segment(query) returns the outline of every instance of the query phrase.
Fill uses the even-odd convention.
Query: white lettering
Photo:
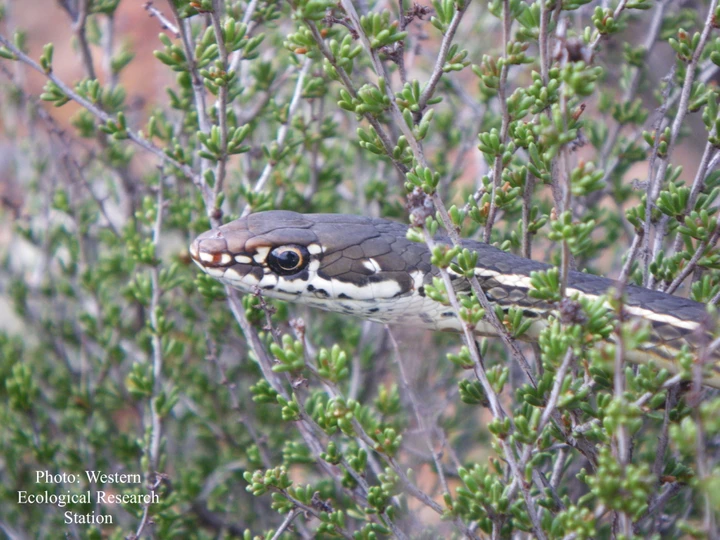
[[[60,473],[54,474],[49,471],[45,470],[43,471],[36,471],[36,483],[49,483],[53,484],[66,483],[76,483],[80,480],[76,474]]]
[[[89,514],[79,514],[68,511],[64,513],[64,524],[113,524],[113,516],[109,515],[97,514],[93,512]]]
[[[118,483],[125,484],[138,484],[142,483],[142,478],[140,474],[133,474],[117,473],[105,474],[99,471],[85,471],[88,481],[95,483],[106,484]]]

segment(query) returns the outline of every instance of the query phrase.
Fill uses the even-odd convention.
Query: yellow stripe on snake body
[[[253,214],[202,234],[190,246],[191,257],[208,275],[245,292],[262,291],[263,295],[389,324],[400,324],[443,331],[461,331],[460,323],[452,309],[430,299],[424,289],[440,271],[430,264],[430,253],[426,245],[409,241],[406,237],[407,226],[387,220],[340,214],[302,214],[284,211],[272,211]],[[627,352],[626,359],[640,364],[650,359],[673,372],[679,371],[674,359],[684,345],[697,352],[709,343],[709,319],[704,305],[687,299],[627,284],[623,289],[625,312],[630,316],[649,321],[652,337],[644,350]],[[556,306],[529,295],[531,272],[547,270],[550,266],[505,252],[483,243],[467,240],[464,246],[478,253],[476,276],[489,299],[503,308],[520,307],[534,322],[523,339],[536,340]],[[612,280],[578,272],[569,272],[567,294],[596,299],[618,284]],[[715,354],[707,384],[720,388],[720,358]],[[494,328],[482,320],[475,329],[477,335],[495,335]],[[465,279],[455,275],[454,285],[460,290],[469,288]],[[450,243],[444,238],[437,238],[439,242]]]

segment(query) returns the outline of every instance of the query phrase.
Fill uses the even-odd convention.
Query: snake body
[[[337,214],[302,214],[286,211],[269,211],[249,215],[202,234],[190,246],[191,258],[210,276],[245,292],[261,291],[266,296],[360,317],[381,323],[408,325],[442,331],[461,331],[460,322],[452,309],[427,297],[424,289],[440,271],[431,264],[431,255],[427,245],[407,240],[407,225],[383,219]],[[623,287],[625,313],[629,316],[647,320],[651,326],[651,338],[642,350],[629,351],[626,356],[630,362],[645,362],[651,358],[659,365],[677,373],[675,358],[684,345],[696,351],[708,344],[707,315],[704,305],[687,299],[631,285]],[[479,253],[475,274],[490,301],[506,309],[512,307],[519,308],[534,321],[522,338],[535,341],[557,306],[529,295],[531,272],[550,269],[549,265],[514,255],[480,242],[465,240],[463,246]],[[596,298],[619,284],[610,279],[573,271],[568,276],[567,294]],[[720,358],[714,356],[707,384],[720,388]],[[496,335],[495,329],[483,319],[474,329],[477,336]],[[467,280],[454,274],[453,285],[457,290],[468,290]],[[438,242],[450,243],[447,238],[437,237]]]

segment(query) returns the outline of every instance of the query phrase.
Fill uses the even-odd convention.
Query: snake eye
[[[268,256],[267,262],[271,269],[276,273],[280,275],[287,275],[296,273],[303,269],[309,262],[309,255],[306,249],[302,246],[282,246],[274,249]]]

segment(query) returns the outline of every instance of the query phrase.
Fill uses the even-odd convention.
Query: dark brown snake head
[[[333,301],[375,301],[413,294],[422,284],[423,277],[430,272],[429,256],[425,246],[412,243],[405,238],[406,225],[358,216],[325,214],[307,215],[286,211],[270,211],[252,214],[200,235],[190,246],[190,253],[194,261],[208,274],[231,286],[247,292],[259,289],[267,296],[317,305],[326,309],[344,311],[328,304]]]

